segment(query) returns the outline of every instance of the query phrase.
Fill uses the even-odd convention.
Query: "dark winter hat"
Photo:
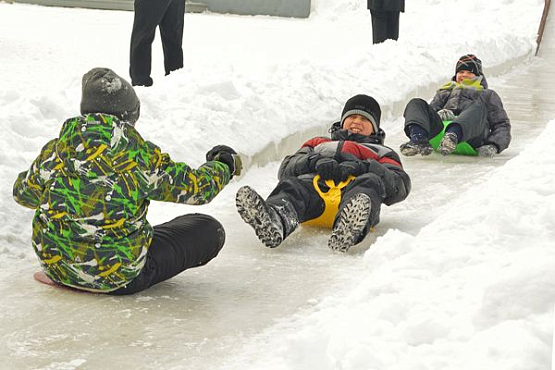
[[[470,71],[477,76],[483,76],[482,65],[482,61],[472,54],[467,54],[462,56],[461,56],[457,62],[456,67],[455,74],[462,70]]]
[[[367,95],[360,94],[352,97],[346,103],[341,116],[341,127],[343,127],[344,120],[349,116],[357,114],[366,117],[372,124],[374,129],[374,133],[378,133],[379,129],[381,114],[381,110],[378,102],[373,98]]]
[[[134,123],[138,120],[140,112],[140,102],[132,86],[124,79],[119,76],[113,71],[107,68],[93,68],[82,77],[82,85],[81,114],[94,113],[105,113],[114,115],[124,121]]]

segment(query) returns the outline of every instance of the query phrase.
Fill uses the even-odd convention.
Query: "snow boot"
[[[430,155],[433,151],[433,147],[432,147],[427,139],[423,141],[414,142],[410,141],[405,143],[400,146],[400,150],[403,155],[408,156],[415,156],[416,154],[420,154],[424,156]]]
[[[350,199],[343,208],[335,224],[330,238],[327,245],[334,251],[347,252],[349,248],[357,243],[361,237],[370,217],[371,205],[371,201],[369,196],[363,193],[359,193]]]
[[[268,205],[258,193],[248,186],[243,186],[238,191],[236,197],[236,204],[238,212],[243,220],[253,228],[257,236],[264,245],[271,248],[279,246],[283,240],[297,228],[298,224],[297,214],[289,202],[284,201],[282,205]]]
[[[455,150],[458,143],[457,135],[453,132],[446,132],[439,145],[438,150],[443,156],[449,155],[450,154]]]

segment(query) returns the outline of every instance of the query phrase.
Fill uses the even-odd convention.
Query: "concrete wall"
[[[246,15],[270,15],[275,16],[307,18],[310,13],[310,4],[311,0],[193,0],[187,1],[186,12],[201,12],[207,9],[216,13],[226,13]],[[118,10],[133,10],[133,0],[13,0],[14,2],[35,4],[51,6],[79,7],[88,8]]]
[[[207,5],[209,10],[218,13],[227,13],[249,15],[266,15],[304,18],[308,17],[310,13],[311,0],[198,0]]]
[[[134,11],[134,0],[9,0],[18,3],[24,3],[60,7],[74,7],[98,9],[117,10],[121,10]],[[186,12],[202,12],[207,10],[207,5],[187,0],[185,0],[187,4],[186,7]]]
[[[14,2],[19,3],[24,3],[42,5],[48,6],[65,7],[71,7],[90,8],[97,9],[120,10],[133,10],[133,0],[13,0]]]

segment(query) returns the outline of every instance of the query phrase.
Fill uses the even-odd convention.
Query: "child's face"
[[[459,83],[466,79],[472,79],[476,77],[477,76],[473,73],[469,71],[466,70],[462,70],[456,73],[456,82]]]
[[[371,135],[374,131],[372,123],[365,117],[361,115],[355,114],[347,117],[344,121],[343,125],[343,129],[366,136]]]

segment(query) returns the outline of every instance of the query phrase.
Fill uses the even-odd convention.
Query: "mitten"
[[[228,166],[230,171],[231,177],[240,175],[242,170],[242,161],[240,157],[237,152],[228,146],[224,145],[218,145],[209,150],[206,154],[206,161],[218,161],[223,163]]]
[[[451,110],[447,109],[442,109],[437,112],[442,121],[451,121],[456,118],[455,117],[454,113]]]
[[[315,171],[322,179],[326,180],[331,179],[335,180],[337,175],[337,170],[339,165],[337,161],[332,158],[325,157],[317,160],[315,167]]]
[[[494,145],[490,144],[486,144],[478,148],[478,153],[480,157],[493,157],[496,153],[497,155],[497,149]]]
[[[338,169],[338,179],[341,181],[345,181],[350,176],[357,176],[362,174],[366,172],[366,163],[359,161],[344,161],[339,164]]]

